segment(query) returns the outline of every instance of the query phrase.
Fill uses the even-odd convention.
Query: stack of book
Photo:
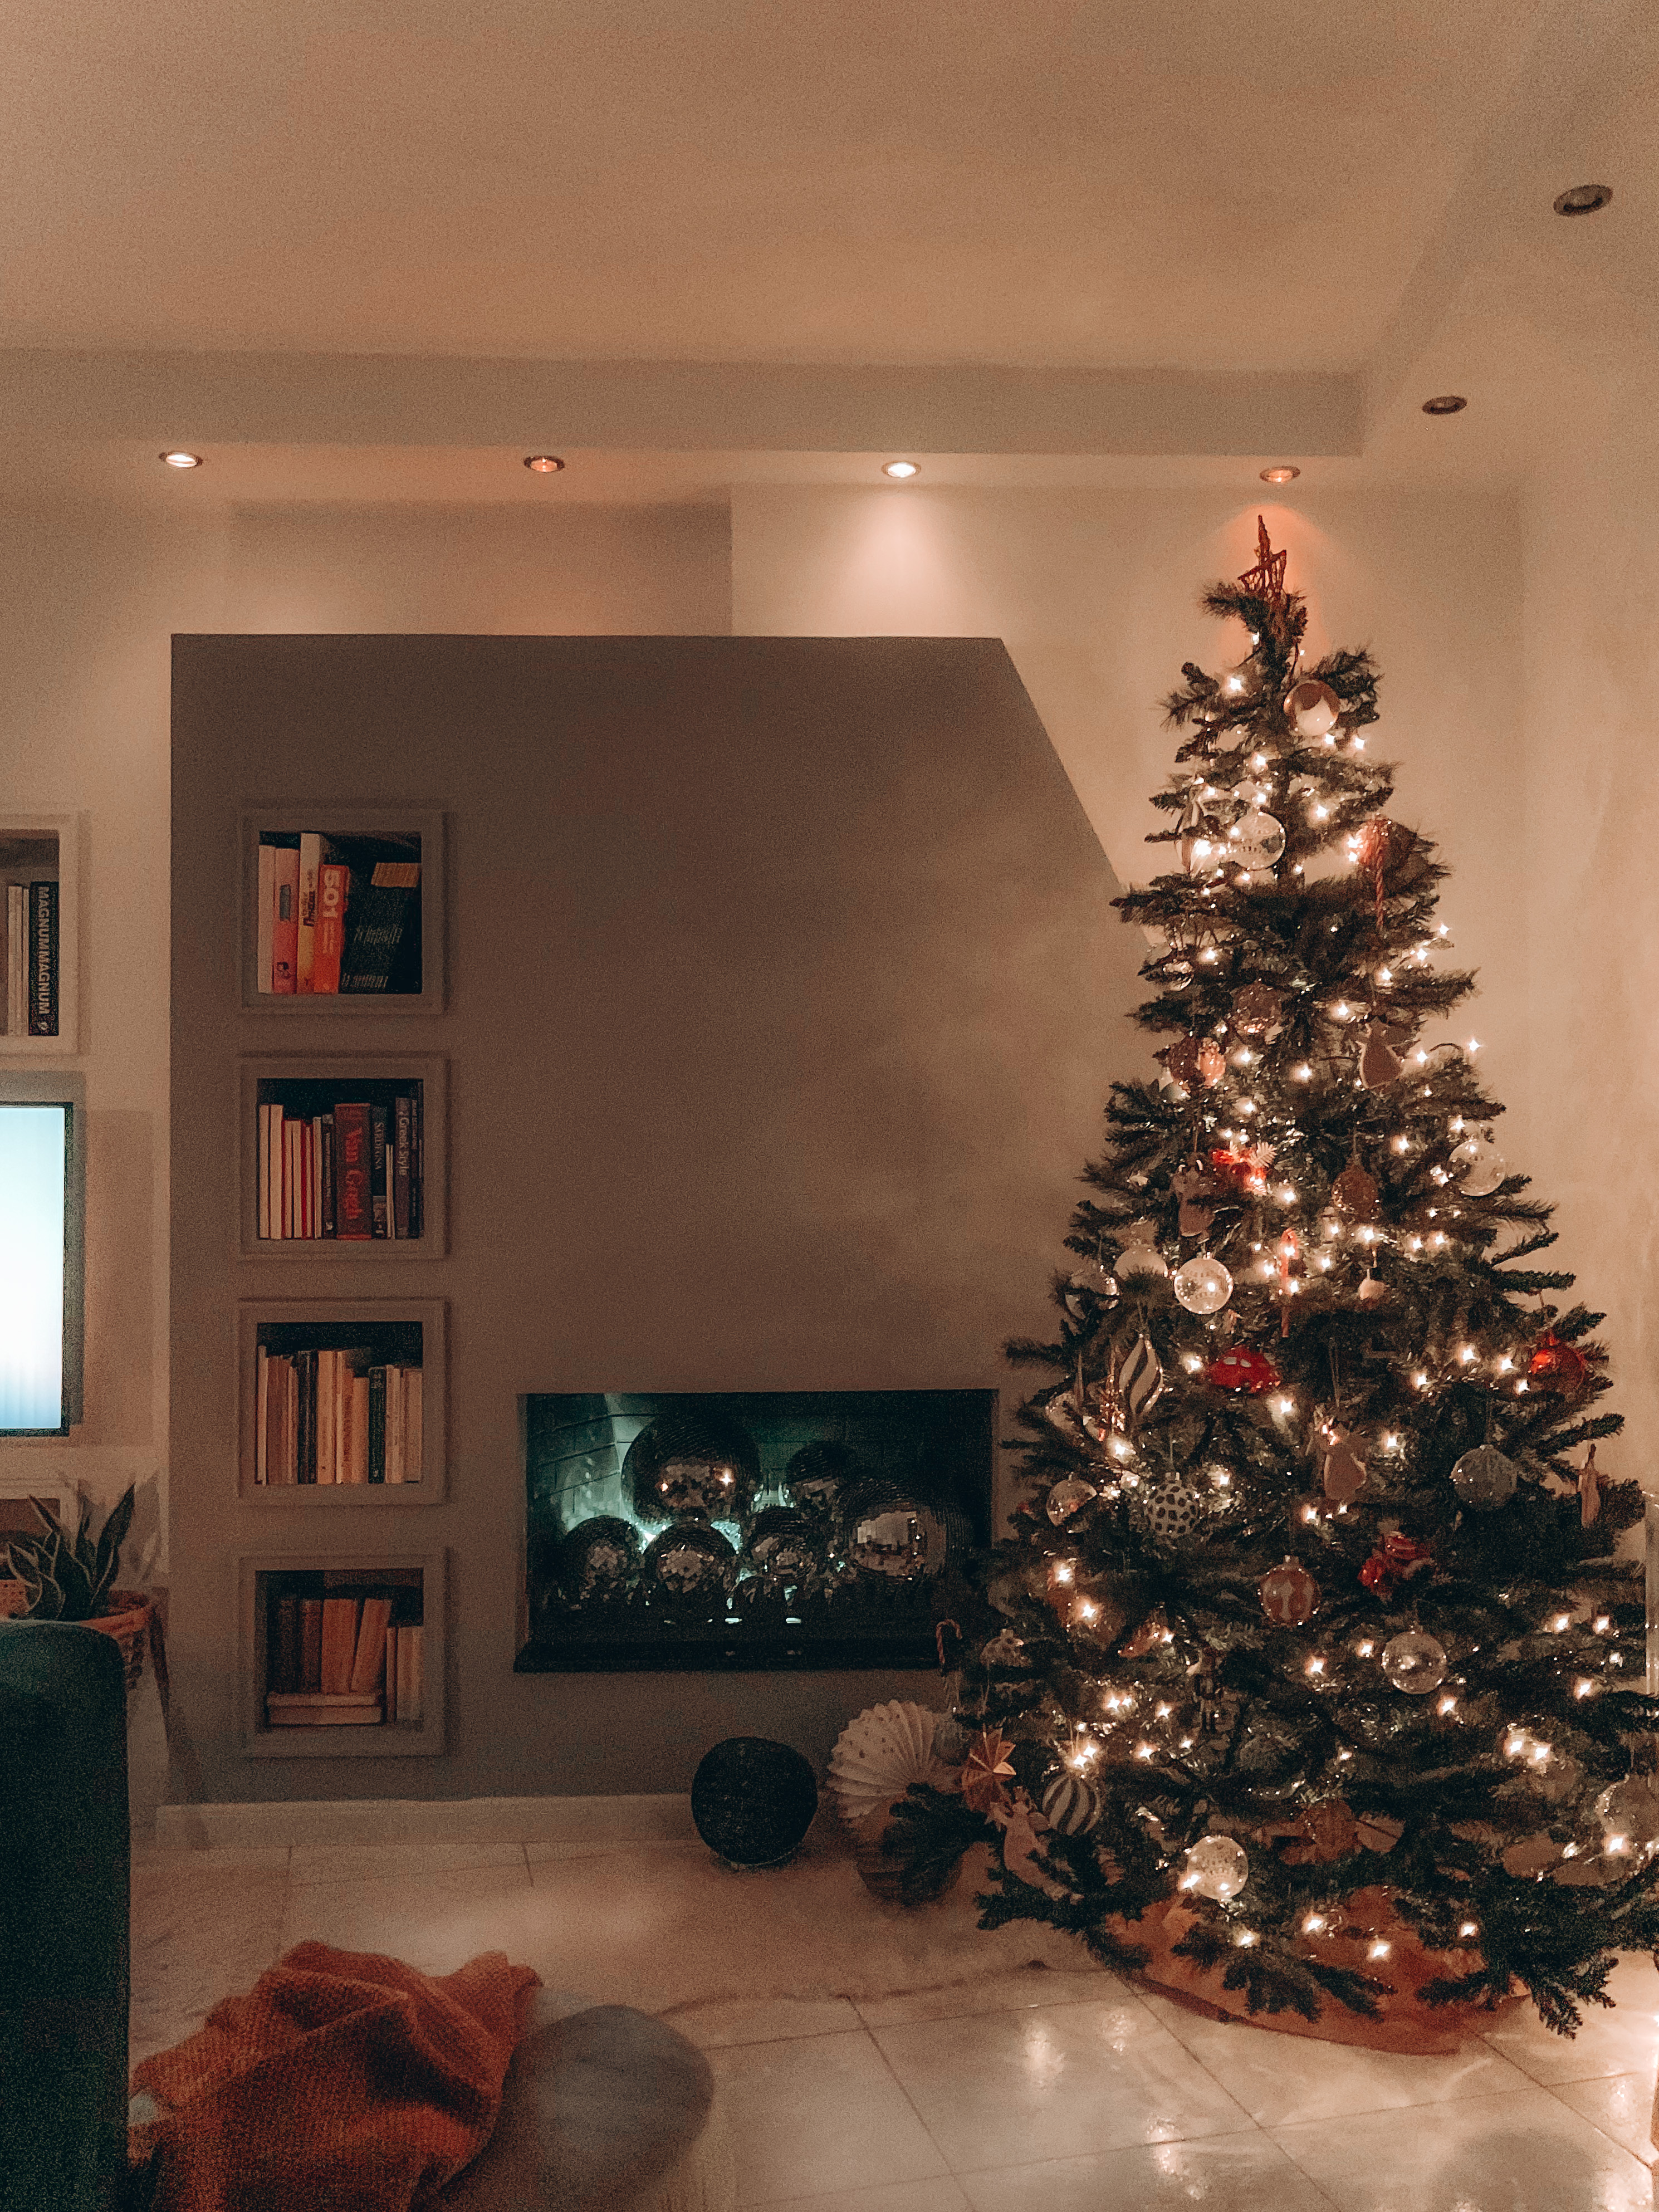
[[[257,978],[260,993],[281,995],[325,995],[377,993],[417,994],[421,990],[419,927],[420,837],[333,840],[318,832],[274,832],[263,835],[258,846]]]
[[[266,1709],[269,1726],[379,1725],[383,1720],[419,1723],[422,1717],[423,1664],[422,1629],[418,1624],[394,1624],[395,1595],[308,1597],[283,1594],[276,1598],[268,1650]]]
[[[421,1093],[417,1090],[392,1097],[388,1106],[343,1099],[326,1112],[292,1115],[279,1103],[261,1104],[258,1109],[258,1237],[263,1239],[410,1239],[423,1232],[423,1146]]]
[[[423,1454],[421,1367],[376,1360],[372,1348],[318,1349],[273,1354],[262,1344],[258,1352],[255,1453],[256,1480],[262,1485],[419,1483]]]
[[[9,1036],[55,1036],[59,1033],[59,887],[56,879],[6,885],[7,919],[5,1033]]]

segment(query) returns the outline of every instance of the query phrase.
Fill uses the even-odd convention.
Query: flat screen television
[[[63,1435],[82,1417],[83,1146],[83,1089],[79,1078],[28,1072],[0,1073],[0,1437]]]

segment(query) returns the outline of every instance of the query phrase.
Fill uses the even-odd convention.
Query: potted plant
[[[154,1607],[143,1593],[115,1588],[121,1546],[130,1528],[135,1504],[135,1486],[130,1485],[108,1514],[98,1535],[92,1534],[92,1506],[83,1500],[72,1532],[44,1500],[31,1497],[30,1503],[42,1524],[42,1534],[11,1537],[6,1553],[6,1571],[22,1588],[22,1618],[81,1623],[114,1637],[122,1652],[130,1688],[142,1673],[143,1648]]]

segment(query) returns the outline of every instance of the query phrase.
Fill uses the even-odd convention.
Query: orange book
[[[313,994],[338,994],[349,893],[349,870],[343,863],[322,862],[318,870],[311,988]]]
[[[349,1693],[357,1644],[358,1601],[351,1598],[330,1597],[323,1601],[323,1612],[320,1689],[326,1694]]]
[[[363,1601],[349,1689],[355,1693],[372,1693],[380,1687],[386,1657],[386,1634],[392,1607],[391,1598],[369,1597]]]

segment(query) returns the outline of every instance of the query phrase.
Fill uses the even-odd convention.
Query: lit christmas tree
[[[1078,1263],[1056,1285],[1059,1336],[1010,1351],[1054,1377],[1022,1413],[1027,1501],[991,1563],[988,1592],[1006,1625],[964,1659],[962,1696],[937,1745],[961,1764],[961,1796],[913,1791],[897,1831],[913,1868],[942,1864],[975,1837],[996,1844],[986,1925],[1026,1916],[1073,1931],[1106,1965],[1146,1966],[1152,1927],[1187,1972],[1261,2010],[1493,1999],[1523,1984],[1549,2025],[1570,2033],[1622,1950],[1659,1944],[1659,1799],[1642,1771],[1659,1704],[1644,1695],[1642,1587],[1613,1547],[1642,1509],[1637,1485],[1601,1481],[1593,1450],[1621,1421],[1594,1407],[1608,1387],[1591,1311],[1547,1304],[1574,1279],[1530,1264],[1555,1240],[1492,1139],[1499,1109],[1441,1024],[1474,983],[1444,965],[1433,848],[1387,816],[1393,778],[1366,750],[1378,679],[1364,651],[1303,660],[1305,610],[1261,527],[1258,565],[1203,601],[1249,633],[1249,657],[1220,680],[1188,664],[1167,713],[1181,739],[1159,836],[1175,866],[1117,903],[1154,943],[1139,1024],[1159,1038],[1162,1079],[1113,1087],[1108,1142],[1066,1238]]]

